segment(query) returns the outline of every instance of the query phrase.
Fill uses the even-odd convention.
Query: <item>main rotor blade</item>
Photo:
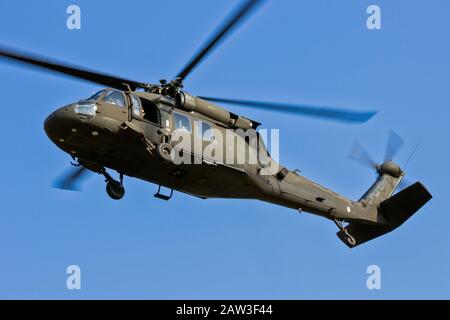
[[[257,5],[261,3],[266,0],[246,0],[223,24],[211,37],[203,46],[200,51],[196,54],[184,68],[178,73],[177,78],[183,80],[205,57],[220,41],[224,40],[231,30],[238,25],[238,23],[243,21],[252,11],[256,9]]]
[[[351,159],[365,166],[372,168],[376,168],[377,164],[376,163],[365,149],[357,142],[355,142],[352,148],[352,150],[349,156]]]
[[[248,107],[261,109],[269,111],[281,112],[286,113],[305,116],[328,119],[342,122],[357,123],[364,123],[371,119],[377,112],[367,111],[369,112],[346,110],[328,107],[318,107],[306,105],[299,105],[280,103],[260,102],[236,99],[232,99],[208,97],[199,97],[212,102],[225,103],[233,105],[238,105],[242,107]]]
[[[393,160],[393,159],[403,145],[404,143],[403,139],[397,134],[393,131],[390,131],[384,160],[385,162]]]
[[[16,49],[6,47],[0,45],[0,57],[6,58],[13,61],[41,68],[70,76],[106,86],[122,90],[128,90],[127,85],[129,85],[132,91],[137,89],[135,88],[146,86],[146,84],[97,72],[71,65],[62,62],[58,62],[46,57],[42,57],[31,53],[20,51]]]
[[[75,168],[71,168],[65,173],[61,176],[56,179],[51,185],[55,188],[74,191],[81,191],[80,184],[87,175],[88,171],[85,167],[81,166]]]

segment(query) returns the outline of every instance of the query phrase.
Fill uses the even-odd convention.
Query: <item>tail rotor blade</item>
[[[393,160],[395,156],[401,148],[403,146],[404,142],[402,138],[397,134],[393,131],[390,131],[390,132],[386,149],[386,152],[384,160],[385,162]]]
[[[72,168],[65,173],[59,177],[52,183],[52,187],[60,189],[75,191],[80,191],[81,189],[80,185],[83,180],[87,177],[88,170],[82,166],[78,166],[80,167]]]
[[[376,168],[377,164],[369,154],[361,145],[360,143],[356,142],[355,142],[352,148],[352,150],[350,154],[350,158],[363,165],[372,168]]]

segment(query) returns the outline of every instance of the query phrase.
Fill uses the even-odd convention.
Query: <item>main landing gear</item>
[[[125,193],[125,189],[123,186],[123,175],[124,174],[120,173],[120,181],[115,180],[108,174],[104,168],[99,172],[105,177],[106,181],[106,191],[109,196],[114,200],[118,200],[122,199]]]

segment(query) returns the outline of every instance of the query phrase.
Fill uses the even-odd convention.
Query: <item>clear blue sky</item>
[[[374,182],[375,174],[348,159],[348,154],[356,138],[378,159],[382,159],[388,131],[393,128],[407,143],[397,159],[402,165],[418,141],[423,138],[423,143],[407,170],[410,181],[421,180],[435,197],[428,205],[397,231],[353,250],[349,250],[337,239],[335,224],[317,217],[256,201],[224,200],[201,200],[177,193],[169,203],[152,198],[157,186],[126,178],[127,195],[116,203],[107,197],[102,177],[93,175],[79,194],[50,188],[52,180],[68,167],[69,158],[48,140],[43,129],[44,118],[57,107],[90,95],[97,90],[98,86],[0,63],[0,85],[2,96],[1,154],[0,215],[0,298],[358,298],[450,298],[449,162],[450,41],[449,1],[445,0],[417,1],[358,0],[342,1],[320,0],[287,0],[269,2],[204,62],[185,83],[188,90],[199,95],[205,95],[341,106],[364,110],[377,109],[380,113],[367,124],[355,126],[236,108],[235,112],[260,120],[266,128],[281,128],[281,162],[291,169],[298,168],[307,176],[355,200]],[[155,82],[162,77],[172,78],[216,26],[239,1],[129,1],[127,6],[118,1],[18,1],[0,1],[0,43],[16,46],[77,64],[142,81]],[[78,264],[82,271],[82,291],[70,291],[65,288],[66,266]],[[366,9],[369,4],[381,5],[383,31],[369,31],[366,27]],[[369,291],[366,287],[366,267],[373,264],[380,265],[382,272],[382,291]],[[74,3],[80,5],[82,12],[82,30],[66,30],[66,7]]]

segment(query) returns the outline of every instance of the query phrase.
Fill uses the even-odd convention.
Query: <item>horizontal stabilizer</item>
[[[357,223],[350,223],[346,228],[347,233],[351,235],[355,241],[353,245],[349,244],[345,232],[341,231],[337,233],[338,237],[349,247],[354,247],[378,237],[392,231],[400,226],[405,222],[416,212],[428,202],[433,197],[420,182],[417,182],[391,197],[380,203],[378,210],[379,212],[387,222],[382,225],[372,225]]]
[[[391,197],[381,203],[380,208],[381,213],[389,223],[391,225],[397,228],[407,220],[430,200],[431,200],[432,196],[424,186],[419,182],[417,182]]]

